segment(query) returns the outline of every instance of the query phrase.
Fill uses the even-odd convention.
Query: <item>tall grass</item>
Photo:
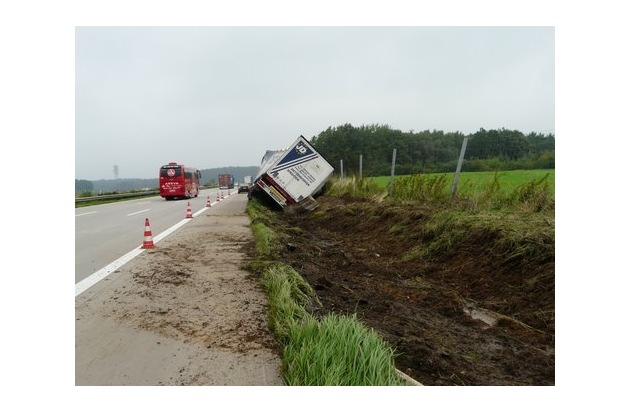
[[[326,189],[326,193],[333,196],[348,196],[397,202],[418,202],[475,212],[483,210],[503,210],[507,209],[536,212],[553,210],[555,205],[554,186],[554,171],[507,171],[503,172],[470,172],[461,174],[455,196],[451,194],[453,175],[444,173],[397,176],[392,184],[390,177],[367,178],[359,181],[355,178],[339,179],[331,179]]]
[[[394,352],[374,330],[369,329],[358,321],[356,316],[343,316],[332,314],[320,320],[308,318],[290,329],[289,342],[285,349],[285,355],[287,383],[291,385],[326,386],[336,385],[352,386],[356,385],[360,386],[373,385],[385,386],[402,385],[393,363]]]
[[[394,182],[394,189],[392,192],[392,198],[401,201],[406,201],[437,202],[442,203],[448,201],[449,197],[447,189],[447,181],[446,176],[442,175],[433,176],[419,175],[404,176]]]
[[[455,196],[451,195],[452,178],[443,173],[401,176],[395,178],[393,190],[390,186],[390,177],[370,178],[371,182],[362,184],[370,188],[370,193],[361,193],[362,186],[348,179],[331,181],[327,195],[371,197],[381,188],[382,200],[392,205],[404,204],[412,208],[417,205],[432,206],[433,212],[419,224],[413,221],[397,222],[391,226],[390,233],[403,237],[411,237],[422,240],[404,252],[401,258],[404,263],[420,259],[433,259],[458,249],[474,236],[481,238],[492,237],[496,248],[490,252],[507,260],[523,259],[544,261],[552,259],[555,253],[554,242],[554,213],[555,199],[553,189],[553,171],[507,171],[503,172],[487,172],[463,173],[460,185]]]
[[[541,178],[533,181],[528,182],[517,187],[512,193],[509,198],[509,203],[512,205],[522,206],[526,209],[536,211],[543,211],[554,207],[554,199],[553,194],[550,190],[550,182],[547,174]]]
[[[480,191],[495,180],[498,180],[502,191],[509,192],[513,191],[516,187],[542,178],[547,176],[550,191],[554,193],[555,187],[555,170],[551,169],[540,169],[538,170],[513,170],[497,171],[475,172],[462,172],[459,176],[458,193],[468,194],[472,191]],[[375,177],[365,178],[371,180],[378,186],[382,188],[387,188],[391,181],[391,176],[379,176]],[[454,177],[454,173],[426,173],[420,175],[431,177],[445,176],[447,186],[450,190]],[[395,183],[397,184],[399,179],[405,176],[395,176]]]
[[[378,181],[373,179],[363,179],[359,180],[355,175],[344,179],[334,178],[328,181],[325,188],[326,193],[332,196],[348,196],[376,200],[382,200],[387,195],[386,191]]]
[[[252,223],[252,230],[255,241],[257,256],[260,258],[271,258],[281,247],[279,240],[275,232],[271,230],[268,226],[260,222]]]
[[[402,255],[402,262],[409,262],[420,258],[429,259],[442,258],[445,254],[459,250],[472,236],[479,241],[483,239],[491,239],[493,247],[485,252],[505,260],[511,260],[518,258],[534,261],[543,261],[553,259],[555,252],[555,219],[548,214],[534,213],[520,214],[516,212],[503,213],[490,211],[471,214],[465,211],[449,209],[437,211],[421,225],[408,227],[400,230],[402,236],[407,235],[413,230],[415,236],[423,240]]]
[[[310,305],[312,301],[316,300],[316,296],[308,283],[292,268],[286,265],[279,263],[275,263],[266,268],[263,273],[262,280],[262,284],[267,293],[270,306],[269,313],[269,324],[271,329],[279,340],[283,341],[289,337],[291,329],[297,326],[296,324],[310,317],[306,307]]]

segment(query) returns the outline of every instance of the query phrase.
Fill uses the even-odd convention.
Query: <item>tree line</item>
[[[489,171],[526,169],[555,169],[555,134],[530,133],[526,135],[519,131],[506,129],[480,130],[471,134],[433,130],[403,132],[386,125],[375,124],[356,127],[348,123],[335,127],[329,127],[309,140],[320,154],[329,161],[339,174],[342,159],[345,173],[347,175],[359,172],[359,156],[362,155],[362,171],[364,176],[376,176],[389,175],[391,170],[392,152],[396,148],[396,173],[400,175],[407,174],[449,172],[455,171],[464,137],[469,137],[462,171]],[[75,179],[75,193],[106,193],[158,188],[157,176],[152,179],[106,179],[94,181]],[[207,186],[216,185],[219,173],[233,173],[236,182],[242,182],[245,175],[256,176],[260,165],[202,169],[202,183]]]
[[[386,125],[373,124],[356,127],[348,123],[337,127],[330,127],[310,139],[311,145],[339,171],[341,159],[343,161],[344,173],[348,175],[359,171],[359,156],[362,155],[362,170],[364,176],[388,175],[391,171],[392,153],[396,148],[396,174],[406,174],[448,172],[455,170],[464,138],[468,137],[467,147],[462,171],[481,171],[531,169],[555,169],[555,134],[530,133],[526,135],[520,131],[504,129],[492,130],[481,129],[475,133],[466,135],[459,132],[447,132],[432,130],[403,132]]]

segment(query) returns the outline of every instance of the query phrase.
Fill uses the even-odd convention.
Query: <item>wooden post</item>
[[[344,160],[340,160],[340,174],[342,180],[344,178],[343,161]]]

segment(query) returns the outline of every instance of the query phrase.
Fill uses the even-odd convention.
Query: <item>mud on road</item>
[[[505,234],[495,230],[472,230],[453,247],[453,251],[430,260],[422,259],[404,260],[403,255],[427,239],[423,226],[430,218],[432,211],[421,207],[394,207],[370,202],[321,196],[317,199],[320,207],[311,213],[286,213],[274,223],[277,231],[285,234],[285,247],[279,258],[294,267],[314,288],[322,304],[319,313],[357,313],[361,321],[378,331],[397,350],[396,366],[403,372],[425,385],[555,385],[555,260],[553,255],[553,236],[539,246],[552,251],[552,257],[523,257],[497,247],[497,242]],[[406,224],[404,237],[392,229]],[[539,247],[525,238],[528,249]]]

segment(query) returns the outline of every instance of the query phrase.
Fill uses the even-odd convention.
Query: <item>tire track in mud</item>
[[[238,268],[245,256],[242,250],[250,241],[246,236],[224,226],[220,234],[215,230],[202,231],[196,229],[194,239],[187,238],[152,250],[147,255],[147,265],[133,268],[133,286],[116,297],[118,318],[141,328],[153,331],[186,342],[194,342],[208,348],[222,348],[244,352],[273,348],[273,339],[266,325],[266,301],[256,281],[249,273]]]

